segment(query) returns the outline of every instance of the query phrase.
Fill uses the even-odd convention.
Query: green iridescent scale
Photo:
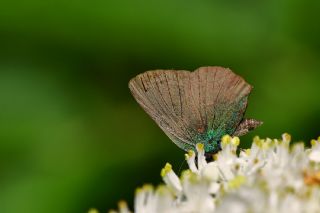
[[[239,117],[239,112],[244,108],[247,101],[247,97],[243,97],[240,101],[236,101],[234,104],[230,104],[226,106],[222,105],[216,109],[216,117],[219,119],[213,120],[208,122],[208,127],[204,133],[194,135],[194,144],[203,143],[206,152],[215,153],[220,149],[220,141],[223,136],[227,134],[232,136],[243,117]]]
[[[232,135],[238,132],[245,133],[247,129],[239,129],[239,127],[249,129],[250,125],[241,125],[247,105],[247,99],[252,87],[244,80],[229,69],[220,67],[202,67],[192,72],[181,70],[160,70],[148,71],[138,75],[129,81],[129,87],[134,97],[141,106],[176,145],[185,150],[195,149],[197,143],[204,143],[206,153],[212,153],[217,152],[220,148],[220,139],[226,134]]]

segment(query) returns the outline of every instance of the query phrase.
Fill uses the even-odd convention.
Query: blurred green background
[[[130,1],[101,0],[89,1],[41,1],[37,0],[19,1],[3,1],[0,7],[0,213],[28,212],[63,213],[84,213],[92,206],[104,211],[115,207],[119,199],[128,200],[131,206],[135,187],[145,183],[161,183],[159,172],[168,160],[177,172],[185,154],[173,144],[138,105],[131,96],[127,86],[128,81],[137,74],[150,69],[186,69],[193,70],[200,66],[215,65],[229,67],[242,76],[254,86],[246,116],[264,121],[264,125],[248,135],[243,137],[241,147],[247,147],[254,135],[275,138],[286,132],[292,133],[293,139],[307,141],[319,135],[320,107],[319,95],[320,59],[320,1],[296,0],[246,1],[191,1],[173,0],[151,1],[144,0]]]

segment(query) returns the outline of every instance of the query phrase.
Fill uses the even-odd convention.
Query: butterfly
[[[159,70],[147,71],[132,78],[129,82],[129,89],[136,100],[139,104],[164,132],[177,146],[186,151],[195,149],[197,143],[204,144],[206,156],[212,155],[220,150],[220,142],[222,137],[227,134],[233,136],[241,136],[261,125],[263,122],[253,119],[247,119],[243,117],[246,110],[248,101],[248,97],[253,87],[245,81],[242,77],[233,73],[230,69],[216,66],[210,66],[208,67],[201,67],[192,72],[184,70]]]

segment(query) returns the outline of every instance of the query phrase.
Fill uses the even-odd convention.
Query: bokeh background
[[[0,213],[28,212],[63,213],[84,213],[92,206],[104,211],[116,207],[118,199],[128,200],[131,206],[135,188],[144,183],[161,183],[160,170],[168,160],[177,172],[184,158],[183,152],[173,144],[137,104],[131,96],[127,86],[129,79],[141,72],[152,69],[185,69],[192,70],[203,65],[217,65],[229,67],[242,76],[254,86],[246,116],[265,121],[264,125],[252,133],[242,138],[242,147],[247,147],[254,135],[273,138],[278,137],[284,132],[290,132],[295,141],[303,140],[309,145],[309,140],[319,135],[320,107],[319,92],[320,46],[319,1],[304,0],[238,1],[191,1],[173,0],[151,1],[144,0],[46,1],[33,0],[23,1],[1,1],[0,12]]]

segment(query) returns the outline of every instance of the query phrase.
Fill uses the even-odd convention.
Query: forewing
[[[148,71],[137,76],[129,81],[129,87],[133,95],[137,101],[142,107],[158,125],[173,142],[186,151],[194,148],[193,146],[192,139],[194,132],[189,126],[189,117],[194,115],[190,112],[190,104],[188,103],[188,94],[191,89],[189,71],[159,70],[155,71]]]

